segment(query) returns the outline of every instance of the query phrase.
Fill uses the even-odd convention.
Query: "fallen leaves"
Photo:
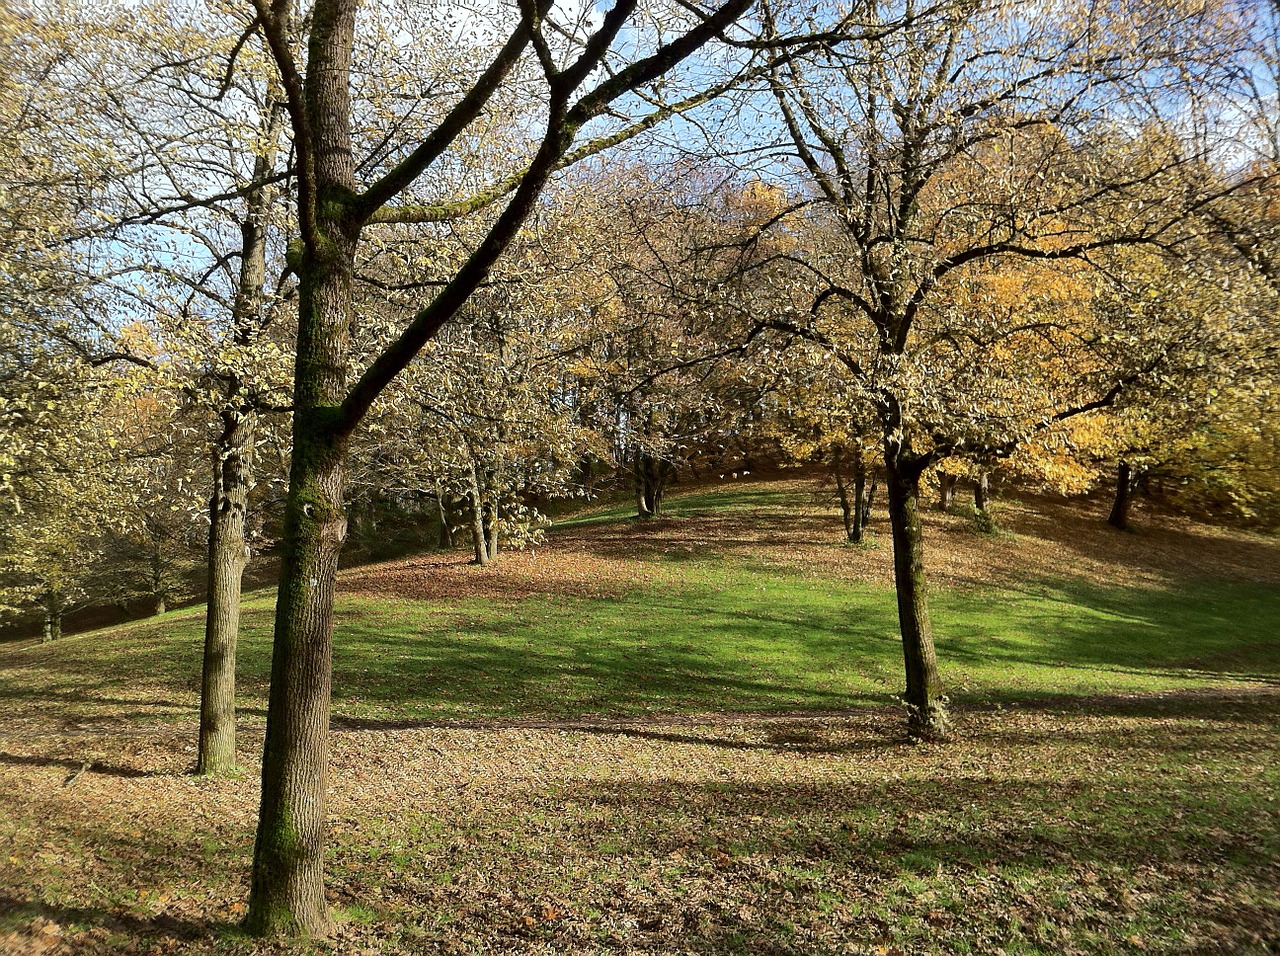
[[[63,936],[62,927],[54,921],[38,916],[23,930],[0,935],[0,956],[43,956],[52,952],[61,943]]]

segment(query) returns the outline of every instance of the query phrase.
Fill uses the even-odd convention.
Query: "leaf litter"
[[[328,891],[338,924],[333,939],[311,943],[260,942],[240,935],[258,796],[255,774],[215,781],[192,778],[194,728],[121,719],[118,724],[42,720],[39,693],[15,697],[0,729],[0,953],[11,956],[54,954],[478,953],[664,953],[873,954],[978,952],[1270,953],[1280,940],[1279,691],[1275,683],[960,710],[954,742],[915,746],[902,738],[903,715],[890,707],[824,714],[712,715],[334,729],[331,774]],[[499,573],[422,569],[409,562],[346,573],[346,588],[396,595],[422,577],[454,597],[461,579],[484,581],[478,597],[608,588],[636,573],[634,560],[654,548],[699,547],[756,556],[776,529],[741,515],[674,522],[659,539],[650,528],[603,526],[505,561]],[[1217,573],[1270,581],[1276,564],[1257,563],[1253,538],[1197,529],[1196,558]],[[929,519],[946,555],[940,577],[972,584],[1000,542],[969,534],[948,515]],[[798,534],[770,556],[822,574],[828,559],[845,574],[874,576],[875,552],[831,547]],[[1146,562],[1097,555],[1099,575],[1128,564],[1137,583],[1178,573],[1159,531],[1147,536]],[[1024,565],[1063,566],[1045,535],[1018,531]],[[262,724],[250,720],[242,732],[242,764],[252,766]],[[1013,510],[1010,525],[1041,520]]]

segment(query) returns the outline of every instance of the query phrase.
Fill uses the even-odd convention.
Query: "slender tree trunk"
[[[665,474],[664,463],[657,459],[651,457],[648,462],[648,468],[646,476],[646,504],[651,514],[656,516],[661,514],[665,489]]]
[[[213,455],[213,490],[209,509],[210,523],[207,586],[207,604],[197,774],[220,774],[234,769],[236,752],[235,673],[243,574],[248,556],[245,531],[251,477],[254,416],[224,413],[224,430]]]
[[[46,594],[44,602],[44,614],[42,642],[47,643],[59,639],[62,635],[63,600],[61,595],[51,591]]]
[[[890,517],[894,547],[894,570],[906,679],[906,702],[909,709],[909,732],[915,737],[932,738],[946,736],[947,722],[942,684],[938,668],[927,602],[922,533],[919,515],[919,481],[922,470],[915,462],[902,460],[901,454],[890,449],[886,454],[886,462]]]
[[[498,555],[499,541],[499,532],[497,508],[493,501],[489,500],[484,503],[484,513],[483,530],[489,562],[495,561]]]
[[[234,769],[236,756],[235,673],[243,576],[247,560],[246,521],[252,475],[256,412],[247,405],[220,410],[222,430],[212,450],[212,489],[209,502],[210,520],[206,574],[207,600],[197,767],[197,774],[220,774]],[[241,261],[232,313],[234,344],[247,347],[262,327],[268,228],[277,191],[264,182],[275,169],[280,118],[280,91],[272,85],[264,104],[266,123],[261,147],[254,160],[254,182],[264,183],[251,193],[241,229]],[[232,377],[225,383],[229,405],[243,401],[240,382]]]
[[[974,489],[974,504],[977,511],[984,513],[987,511],[990,495],[989,474],[983,471],[975,482]]]
[[[151,543],[152,547],[151,562],[151,592],[153,615],[163,615],[167,609],[167,589],[165,584],[164,565],[162,550],[162,542],[158,534],[153,534]]]
[[[856,505],[850,501],[847,484],[843,472],[843,449],[837,448],[833,451],[832,464],[832,473],[836,485],[847,542],[854,542],[858,540],[857,519],[857,510]]]
[[[648,456],[638,447],[634,453],[634,482],[637,516],[641,518],[652,517],[655,513],[652,508],[652,497],[650,493],[646,472]]]
[[[861,522],[863,529],[869,524],[875,496],[878,489],[878,481],[873,472],[866,484],[866,494],[864,499],[861,504]]]
[[[470,490],[472,525],[472,535],[475,554],[475,564],[483,567],[490,563],[490,556],[488,550],[488,538],[486,534],[484,515],[484,505],[477,470],[473,461],[470,467]]]
[[[864,535],[867,507],[866,503],[867,473],[862,451],[859,449],[853,453],[853,495],[851,500],[848,485],[842,472],[843,450],[837,450],[833,459],[833,471],[838,491],[847,541],[851,543],[860,543]]]
[[[1107,522],[1111,526],[1120,530],[1129,530],[1129,515],[1133,494],[1137,487],[1138,477],[1129,463],[1122,461],[1118,463],[1116,487],[1113,503]]]

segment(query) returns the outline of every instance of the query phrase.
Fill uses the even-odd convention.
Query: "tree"
[[[991,313],[978,323],[948,302],[976,273],[1021,261],[1047,266],[1078,261],[1121,244],[1159,242],[1190,215],[1185,206],[1154,206],[1150,200],[1169,190],[1180,196],[1184,145],[1169,121],[1183,104],[1178,92],[1220,81],[1219,63],[1238,38],[1208,10],[1158,4],[1117,13],[1098,6],[1087,17],[1035,3],[987,2],[906,8],[907,26],[860,45],[777,67],[769,84],[798,165],[810,185],[816,225],[829,239],[807,256],[790,256],[808,299],[792,313],[759,324],[824,350],[878,413],[886,471],[910,730],[921,737],[945,734],[947,719],[928,609],[919,508],[920,483],[927,467],[955,452],[1005,455],[1029,434],[1113,401],[1126,385],[1154,369],[1161,356],[1131,354],[1093,337],[1080,338],[1072,322],[1025,322],[1017,315]],[[1002,390],[1027,368],[1047,390]],[[859,7],[866,23],[886,18],[886,8],[874,0]],[[1126,131],[1145,128],[1137,148]]]
[[[355,0],[317,0],[310,14],[305,68],[292,47],[294,15],[288,0],[254,0],[255,15],[280,74],[296,157],[298,239],[290,244],[290,266],[299,278],[299,309],[294,383],[293,454],[285,517],[260,812],[247,926],[256,933],[316,934],[329,927],[322,886],[334,580],[346,525],[342,501],[349,439],[382,391],[474,293],[515,237],[554,170],[570,159],[577,135],[633,90],[644,88],[723,33],[750,7],[750,0],[733,0],[708,8],[685,7],[681,25],[665,30],[651,51],[604,69],[625,27],[631,27],[627,50],[649,41],[633,0],[622,0],[599,13],[571,11],[566,18],[548,2],[522,3],[508,39],[426,131],[357,160],[352,117],[353,49],[361,17]],[[352,323],[352,282],[364,234],[382,222],[410,223],[443,219],[438,203],[393,205],[441,163],[487,111],[496,92],[517,81],[539,82],[542,125],[509,198],[466,260],[429,301],[400,325],[397,337],[349,384]]]
[[[543,518],[537,507],[546,499],[576,495],[575,466],[602,444],[579,418],[577,388],[565,367],[591,349],[597,335],[592,322],[584,320],[598,303],[591,261],[601,253],[590,239],[596,233],[590,211],[563,195],[543,203],[486,282],[452,325],[443,329],[377,401],[369,425],[358,434],[349,486],[368,501],[373,513],[378,497],[434,499],[443,530],[450,535],[459,521],[469,529],[478,565],[488,565],[497,559],[500,542],[521,547],[535,540]],[[391,308],[386,297],[404,295],[387,279],[365,293],[366,312]],[[431,275],[401,274],[397,285],[415,288],[435,279],[443,254],[438,243],[432,248]]]
[[[243,28],[228,36],[225,11],[153,2],[116,10],[57,5],[34,12],[22,25],[29,35],[57,40],[42,69],[31,72],[25,121],[58,132],[77,201],[59,246],[82,295],[94,298],[50,333],[91,367],[109,368],[125,362],[151,371],[161,394],[178,395],[188,411],[201,405],[218,426],[208,438],[214,471],[209,503],[208,608],[198,770],[218,773],[234,763],[234,667],[241,578],[245,562],[244,513],[250,487],[257,414],[283,402],[274,395],[288,381],[268,332],[271,296],[266,290],[271,220],[280,217],[280,114],[278,88],[273,87],[263,58]],[[136,528],[121,528],[122,540],[153,551],[149,575],[160,585],[165,566],[155,545],[168,529],[152,510]],[[96,583],[123,595],[137,589],[120,564]],[[174,464],[172,457],[149,455],[147,462]],[[129,328],[147,330],[130,341]]]

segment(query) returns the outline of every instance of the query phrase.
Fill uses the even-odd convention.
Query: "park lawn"
[[[888,548],[832,545],[807,493],[785,484],[673,499],[671,519],[640,527],[609,511],[570,522],[533,555],[510,555],[493,571],[425,558],[347,573],[337,607],[330,887],[340,928],[331,942],[285,949],[346,953],[566,953],[1267,952],[1280,935],[1279,881],[1280,587],[1265,576],[1181,568],[1176,559],[1134,577],[1132,552],[1088,575],[1024,512],[1011,510],[1006,540],[975,536],[949,517],[931,517],[930,536],[943,568],[932,601],[943,672],[956,708],[957,739],[920,747],[904,742],[893,597],[879,572]],[[243,903],[256,800],[255,775],[210,782],[191,778],[201,618],[195,608],[42,647],[0,648],[0,952],[264,953],[278,951],[233,932]],[[242,762],[252,767],[264,716],[271,595],[249,596],[241,654]],[[975,581],[965,568],[1045,544],[1014,578]],[[1251,561],[1275,543],[1251,537],[1231,544]]]
[[[892,703],[901,686],[901,661],[892,591],[857,582],[828,582],[783,571],[684,565],[678,583],[663,580],[608,597],[543,594],[499,602],[477,598],[440,602],[360,594],[340,595],[336,609],[333,712],[339,718],[391,721],[630,716],[667,713],[816,711]],[[1266,634],[1266,622],[1280,619],[1280,588],[1258,583],[1202,581],[1173,590],[1102,589],[1073,582],[1047,582],[1021,590],[939,591],[933,603],[939,657],[952,700],[975,705],[1044,697],[1169,691],[1280,679],[1280,639]],[[150,720],[190,723],[197,711],[203,618],[198,608],[25,650],[0,673],[5,699],[26,702],[36,720],[111,723]],[[273,594],[257,593],[246,604],[239,660],[242,706],[251,718],[265,709]]]

